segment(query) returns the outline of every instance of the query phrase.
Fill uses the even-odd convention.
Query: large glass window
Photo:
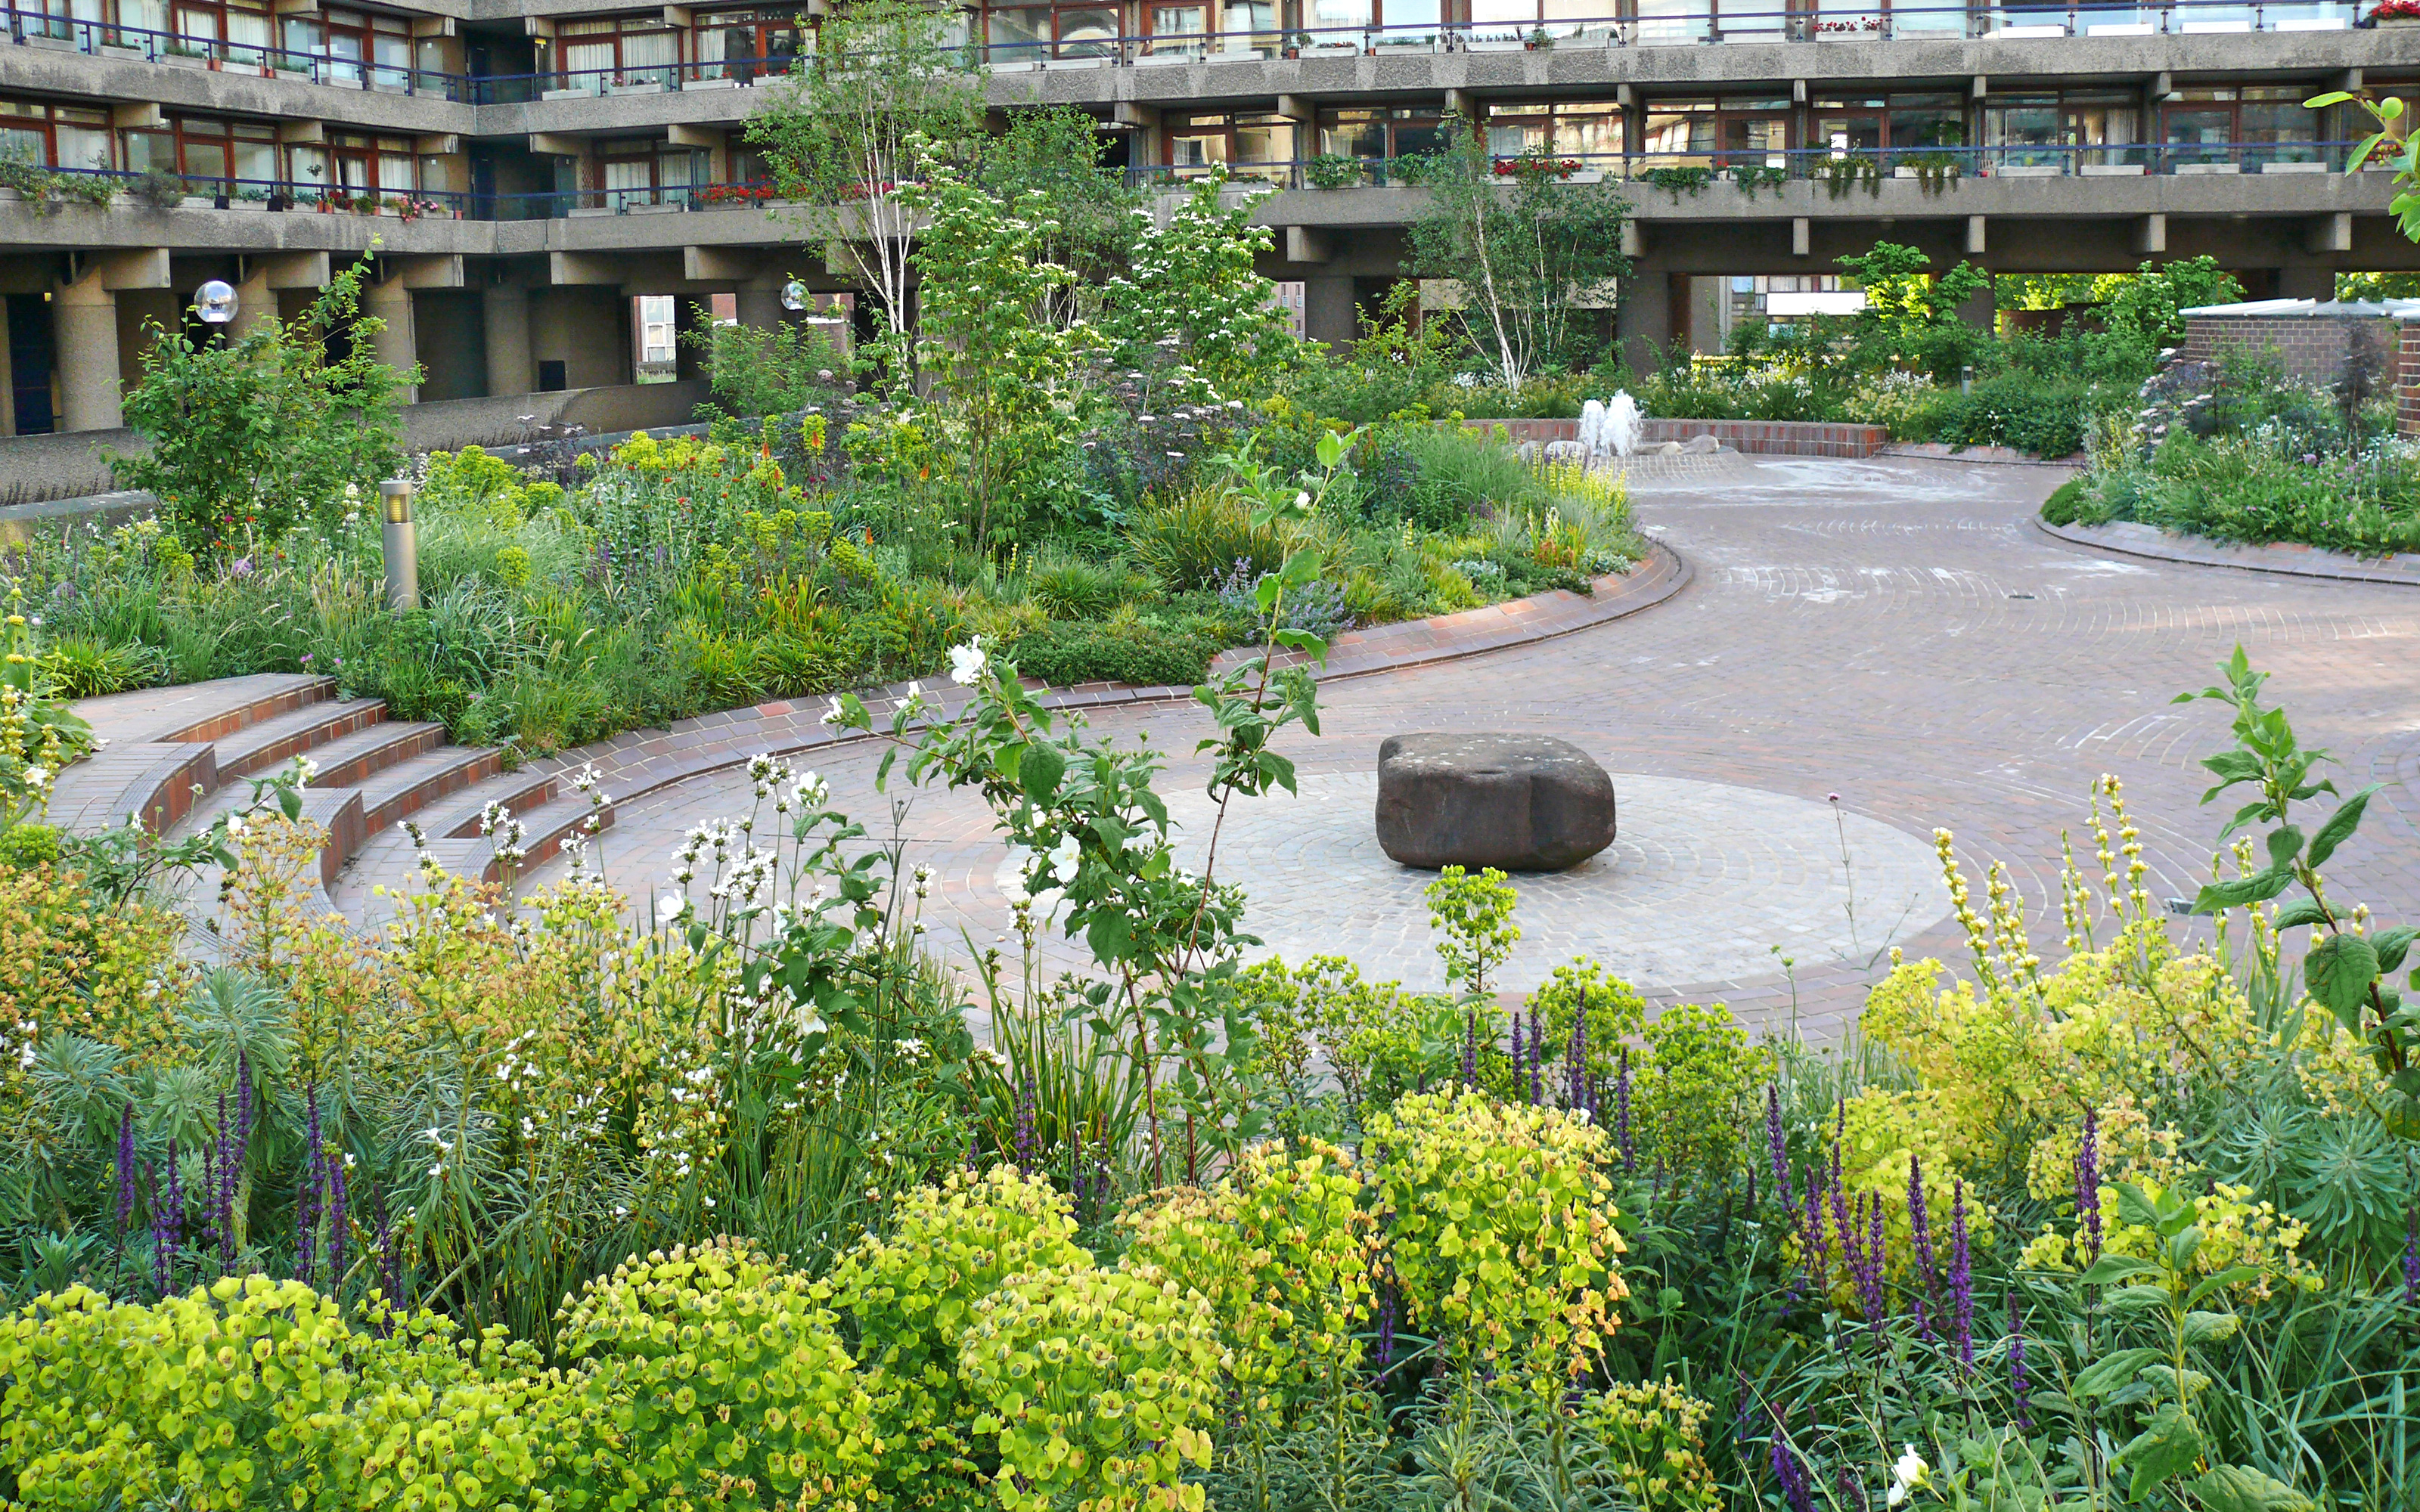
[[[1053,57],[1063,59],[1113,56],[1121,31],[1119,9],[1094,5],[1005,7],[985,11],[985,21],[991,62],[1012,64]]]
[[[673,80],[680,62],[680,33],[656,17],[568,20],[558,23],[554,49],[560,88],[598,89],[609,85],[664,85]]]
[[[1164,122],[1167,164],[1178,178],[1202,176],[1218,167],[1226,167],[1237,179],[1260,179],[1283,184],[1291,179],[1291,165],[1295,159],[1296,125],[1292,119],[1268,114],[1194,114],[1168,116]]]
[[[172,116],[159,129],[128,130],[120,133],[122,161],[127,171],[139,174],[155,170],[179,175],[190,180],[188,193],[224,194],[241,189],[264,193],[277,175],[275,129],[271,124],[200,116]],[[236,180],[253,180],[239,186]]]
[[[1744,96],[1652,101],[1648,107],[1644,147],[1652,166],[1783,165],[1790,144],[1791,101],[1779,98]]]
[[[2141,172],[2139,110],[2133,96],[2121,91],[2087,90],[1990,98],[1985,101],[1984,119],[1985,172],[2009,177],[2089,173]]]
[[[0,101],[0,152],[54,168],[106,171],[116,166],[107,111],[26,101]]]
[[[599,145],[597,156],[607,208],[622,210],[640,206],[688,204],[693,190],[710,180],[707,155],[700,150],[647,140],[604,142]]]
[[[1602,170],[1614,165],[1606,160],[1618,158],[1624,149],[1623,116],[1618,104],[1608,100],[1532,103],[1488,103],[1484,126],[1491,155],[1509,158],[1532,150],[1582,160],[1588,170]]]
[[[787,9],[704,12],[696,15],[691,43],[696,77],[706,79],[729,77],[741,84],[752,84],[762,77],[784,74],[803,50],[801,26],[796,11]]]

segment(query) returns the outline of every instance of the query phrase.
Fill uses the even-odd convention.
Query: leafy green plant
[[[1489,974],[1507,961],[1522,932],[1511,921],[1518,895],[1500,871],[1488,867],[1474,876],[1458,865],[1448,865],[1423,891],[1429,906],[1431,926],[1448,983],[1463,983],[1466,993],[1474,997],[1485,997]]]

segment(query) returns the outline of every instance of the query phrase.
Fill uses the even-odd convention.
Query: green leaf
[[[2273,922],[2275,928],[2279,930],[2326,923],[2328,918],[2327,911],[2314,899],[2304,898],[2296,900],[2280,909]]]
[[[1036,803],[1047,803],[1056,795],[1066,769],[1065,755],[1055,747],[1038,743],[1026,747],[1016,764],[1016,775],[1020,787]]]
[[[2261,1472],[2242,1467],[2223,1465],[2214,1467],[2190,1485],[2205,1512],[2314,1512],[2314,1500]]]
[[[2270,859],[2272,871],[2283,871],[2291,867],[2304,847],[2304,837],[2299,829],[2289,825],[2272,831],[2266,839],[2266,846]]]
[[[2304,958],[2304,976],[2307,993],[2356,1034],[2361,1032],[2361,1011],[2379,974],[2379,957],[2371,942],[2359,936],[2337,933],[2316,942]]]
[[[2111,1291],[2104,1297],[2104,1304],[2115,1311],[2133,1312],[2165,1305],[2170,1298],[2164,1287],[2149,1284],[2138,1284]]]
[[[2314,868],[2322,866],[2341,843],[2351,836],[2358,825],[2369,798],[2380,787],[2372,784],[2345,798],[2312,840],[2308,850],[2308,864]]]
[[[2378,957],[2379,971],[2381,976],[2393,973],[2400,968],[2415,937],[2420,937],[2420,930],[2411,926],[2401,926],[2381,932],[2369,937]]]
[[[2102,1358],[2079,1373],[2071,1384],[2070,1395],[2078,1399],[2087,1399],[2107,1395],[2131,1382],[2143,1367],[2159,1358],[2159,1350],[2147,1348],[2133,1348],[2116,1351]]]
[[[2197,914],[2213,914],[2226,909],[2273,899],[2285,890],[2293,881],[2292,872],[2272,869],[2235,881],[2204,885],[2196,897],[2194,910]]]
[[[2222,1341],[2235,1336],[2240,1328],[2240,1320],[2234,1314],[2205,1311],[2192,1311],[2185,1316],[2182,1332],[2185,1342],[2190,1346]]]
[[[2156,1227],[2162,1220],[2162,1212],[2146,1192],[2134,1182],[2119,1182],[2117,1187],[2119,1218],[2123,1223],[2147,1227]]]
[[[2143,1432],[2121,1448],[2118,1456],[2133,1472],[2129,1490],[2130,1499],[2138,1501],[2148,1492],[2193,1465],[2204,1450],[2201,1437],[2178,1402],[2163,1402]]]
[[[2186,1296],[2186,1305],[2190,1307],[2220,1290],[2257,1278],[2261,1272],[2256,1267],[2245,1265],[2236,1265],[2200,1280]]]
[[[2105,1254],[2079,1278],[2084,1284],[2107,1286],[2158,1273],[2157,1268],[2142,1261],[2119,1255]]]

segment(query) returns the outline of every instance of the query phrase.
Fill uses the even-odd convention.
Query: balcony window
[[[1147,54],[1198,56],[1206,52],[1209,43],[1211,8],[1207,4],[1154,5],[1143,8],[1148,38],[1144,47]]]
[[[642,140],[601,142],[597,153],[607,208],[624,210],[639,206],[689,204],[692,189],[710,180],[706,152],[659,142]]]
[[[1167,165],[1178,178],[1199,177],[1223,166],[1237,179],[1268,181],[1282,184],[1289,181],[1295,154],[1296,123],[1288,118],[1266,114],[1192,114],[1169,117],[1165,125]]]
[[[1791,139],[1791,105],[1789,100],[1768,97],[1726,97],[1652,101],[1648,108],[1644,150],[1657,160],[1652,166],[1694,165],[1698,166],[1777,165],[1785,162]]]
[[[107,111],[35,102],[0,100],[0,151],[37,164],[56,168],[106,171],[116,166]]]
[[[1624,120],[1618,103],[1611,101],[1559,101],[1547,103],[1491,103],[1486,107],[1485,127],[1490,155],[1503,159],[1529,151],[1549,152],[1557,156],[1592,160],[1617,158],[1623,152]],[[1599,171],[1612,164],[1589,160],[1587,168]]]
[[[680,33],[655,17],[586,19],[558,23],[554,49],[562,89],[598,89],[608,85],[665,85],[675,77],[680,63]]]
[[[129,130],[120,133],[122,158],[127,171],[140,174],[155,170],[178,175],[192,181],[189,193],[230,193],[235,178],[264,181],[249,187],[264,187],[275,175],[275,127],[266,123],[232,121],[219,117],[174,116],[159,129]]]
[[[984,13],[992,62],[1010,64],[1054,57],[1063,59],[1113,56],[1122,32],[1118,8],[1096,6],[1031,7],[996,8]]]
[[[752,84],[761,77],[786,74],[795,59],[804,51],[802,27],[796,12],[791,10],[740,10],[698,15],[690,42],[698,78],[706,79],[730,78],[741,84]]]

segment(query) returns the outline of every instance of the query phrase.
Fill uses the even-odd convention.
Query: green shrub
[[[2071,478],[2055,490],[2042,505],[2040,513],[2043,519],[2053,525],[2065,526],[2074,523],[2078,517],[2079,502],[2086,490],[2085,478]]]
[[[1002,653],[1024,674],[1059,687],[1102,681],[1145,686],[1190,686],[1201,682],[1220,647],[1209,638],[1196,634],[1162,632],[1138,623],[1112,625],[1054,621],[1018,638]]]
[[[153,686],[164,680],[167,670],[164,656],[155,649],[138,644],[109,644],[81,636],[65,636],[52,641],[43,654],[43,668],[65,698],[77,699],[101,696]]]
[[[1200,486],[1135,521],[1131,540],[1136,556],[1172,590],[1214,589],[1234,572],[1239,562],[1249,563],[1252,578],[1281,566],[1290,533],[1274,525],[1256,525],[1246,504],[1209,486]]]
[[[0,829],[0,866],[28,872],[56,862],[62,854],[61,832],[54,827],[43,824],[21,822]]]

